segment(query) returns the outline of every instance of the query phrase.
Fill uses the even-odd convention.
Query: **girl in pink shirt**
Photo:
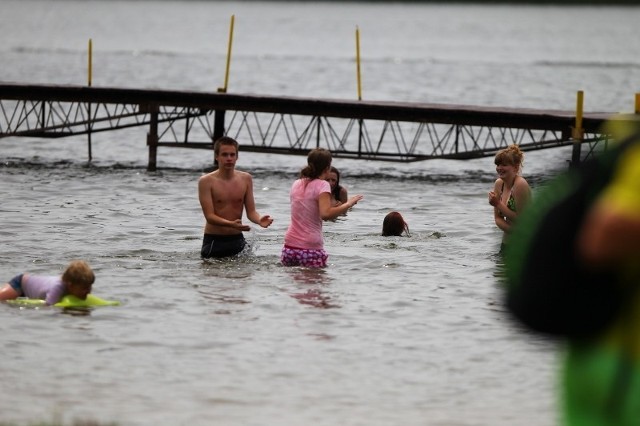
[[[299,179],[294,182],[290,192],[291,214],[291,222],[285,235],[284,244],[281,255],[281,263],[286,266],[324,267],[327,263],[328,255],[324,250],[323,245],[322,224],[323,220],[332,220],[345,213],[362,199],[363,195],[356,195],[350,198],[344,203],[337,206],[332,206],[330,184],[325,180],[330,170],[332,158],[330,151],[322,148],[316,148],[309,153],[307,159],[307,166],[301,170]]]

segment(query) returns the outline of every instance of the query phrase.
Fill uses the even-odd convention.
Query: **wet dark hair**
[[[236,150],[236,154],[238,152],[239,144],[236,140],[232,138],[227,136],[223,136],[216,140],[214,144],[214,153],[216,156],[219,155],[220,147],[221,145],[225,145],[234,146]]]
[[[332,157],[331,153],[329,150],[322,148],[316,148],[309,152],[307,159],[307,166],[302,169],[300,173],[300,177],[311,179],[311,180],[319,178],[322,173],[331,165]]]
[[[336,200],[340,200],[340,195],[342,188],[340,184],[340,173],[338,169],[332,166],[331,165],[330,171],[336,174],[336,185],[332,190],[332,195]]]
[[[409,230],[408,225],[400,213],[396,211],[392,211],[386,215],[383,221],[382,236],[401,236],[404,231],[409,235]]]

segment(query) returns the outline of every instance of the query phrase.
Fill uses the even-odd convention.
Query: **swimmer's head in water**
[[[382,234],[384,236],[400,236],[404,231],[409,235],[409,230],[408,225],[400,213],[396,211],[392,211],[386,215],[383,221]]]
[[[92,269],[85,261],[80,260],[76,260],[71,262],[65,271],[62,276],[62,280],[65,284],[68,293],[81,299],[84,300],[91,291],[95,279],[95,275]]]

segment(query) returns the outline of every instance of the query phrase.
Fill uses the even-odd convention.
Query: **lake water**
[[[2,326],[0,422],[24,424],[53,419],[90,419],[127,425],[335,425],[550,426],[556,424],[555,377],[557,349],[549,342],[523,334],[508,319],[501,304],[499,245],[502,233],[494,226],[486,195],[495,179],[493,158],[399,164],[338,159],[335,163],[349,192],[366,196],[347,216],[325,224],[325,246],[330,255],[328,268],[319,271],[279,266],[279,255],[289,216],[288,191],[305,158],[240,152],[238,168],[252,172],[258,211],[275,217],[272,227],[248,232],[253,251],[240,259],[204,262],[199,258],[203,221],[197,198],[197,178],[212,166],[210,153],[160,149],[157,172],[146,172],[145,128],[93,135],[93,163],[86,164],[86,138],[51,140],[8,138],[0,139],[0,282],[22,272],[59,274],[71,258],[86,258],[97,272],[94,294],[123,304],[74,315],[53,308],[23,309],[0,304]],[[640,8],[356,3],[170,1],[46,1],[0,0],[0,82],[86,85],[87,42],[93,39],[93,86],[214,91],[223,84],[230,16],[236,15],[229,92],[345,99],[356,99],[355,28],[360,28],[364,99],[574,109],[576,90],[585,90],[585,111],[631,111],[640,76],[640,47],[637,43]],[[564,168],[571,152],[562,148],[526,154],[524,174],[533,187]],[[389,210],[401,210],[409,224],[412,237],[380,237],[382,219]]]

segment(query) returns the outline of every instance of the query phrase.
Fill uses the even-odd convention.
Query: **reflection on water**
[[[292,277],[295,282],[308,285],[328,285],[330,281],[330,278],[325,268],[316,268],[294,267],[287,267],[286,269],[288,274]]]
[[[244,279],[248,278],[253,274],[254,270],[247,261],[252,258],[249,256],[238,255],[231,258],[211,259],[202,259],[201,268],[205,276],[214,277],[218,277],[230,279]]]
[[[341,306],[332,302],[331,297],[325,294],[322,290],[318,288],[313,288],[315,289],[310,289],[303,293],[295,293],[291,295],[293,298],[297,299],[300,303],[312,306],[317,308],[321,308],[325,309],[330,308],[337,308]]]
[[[333,302],[331,297],[324,289],[330,285],[330,279],[324,267],[323,268],[287,267],[287,272],[296,284],[300,292],[291,293],[291,296],[302,304],[324,309],[341,307],[338,304]]]
[[[88,307],[66,307],[62,309],[62,313],[66,315],[77,316],[88,316],[91,314],[92,308]]]

